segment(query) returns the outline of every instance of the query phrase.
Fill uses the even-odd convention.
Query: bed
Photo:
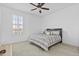
[[[29,42],[34,44],[42,48],[46,51],[48,51],[50,46],[51,46],[58,43],[62,42],[62,28],[48,29],[50,28],[46,29],[41,33],[38,33],[30,35],[28,42],[29,40]]]

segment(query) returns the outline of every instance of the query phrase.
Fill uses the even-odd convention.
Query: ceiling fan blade
[[[40,7],[42,8],[40,9],[49,10],[49,8]]]
[[[35,8],[33,9],[30,10],[33,11],[37,9],[38,8]]]
[[[38,6],[32,3],[29,3],[32,5],[36,7]]]
[[[41,9],[40,11],[39,9],[39,13],[42,13]]]

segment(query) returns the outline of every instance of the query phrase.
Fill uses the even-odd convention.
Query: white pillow
[[[47,35],[50,35],[52,33],[49,31],[45,30],[43,33]]]
[[[52,33],[49,31],[45,31],[45,34],[50,35]]]
[[[60,34],[60,31],[51,31],[51,35],[55,34],[58,35]]]
[[[54,35],[52,34],[56,35],[59,35],[60,33],[60,31],[58,30],[51,30],[53,31],[49,30],[47,31],[46,29],[43,33],[47,35]]]

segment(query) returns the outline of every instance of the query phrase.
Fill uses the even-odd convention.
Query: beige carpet
[[[47,52],[36,46],[28,43],[26,42],[20,42],[22,43],[17,43],[12,45],[12,55],[15,56],[79,56],[79,48],[75,47],[65,44],[61,43],[63,44],[59,44],[52,46],[49,50],[48,52],[47,50]]]

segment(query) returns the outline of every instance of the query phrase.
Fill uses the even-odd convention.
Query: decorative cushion
[[[59,30],[51,29],[47,29],[45,30],[44,30],[43,34],[50,35],[59,35],[60,33],[60,31]]]
[[[54,34],[59,35],[60,32],[58,31],[50,31],[51,33],[51,35],[56,35]]]
[[[44,30],[43,34],[50,35],[50,32],[46,30]]]

